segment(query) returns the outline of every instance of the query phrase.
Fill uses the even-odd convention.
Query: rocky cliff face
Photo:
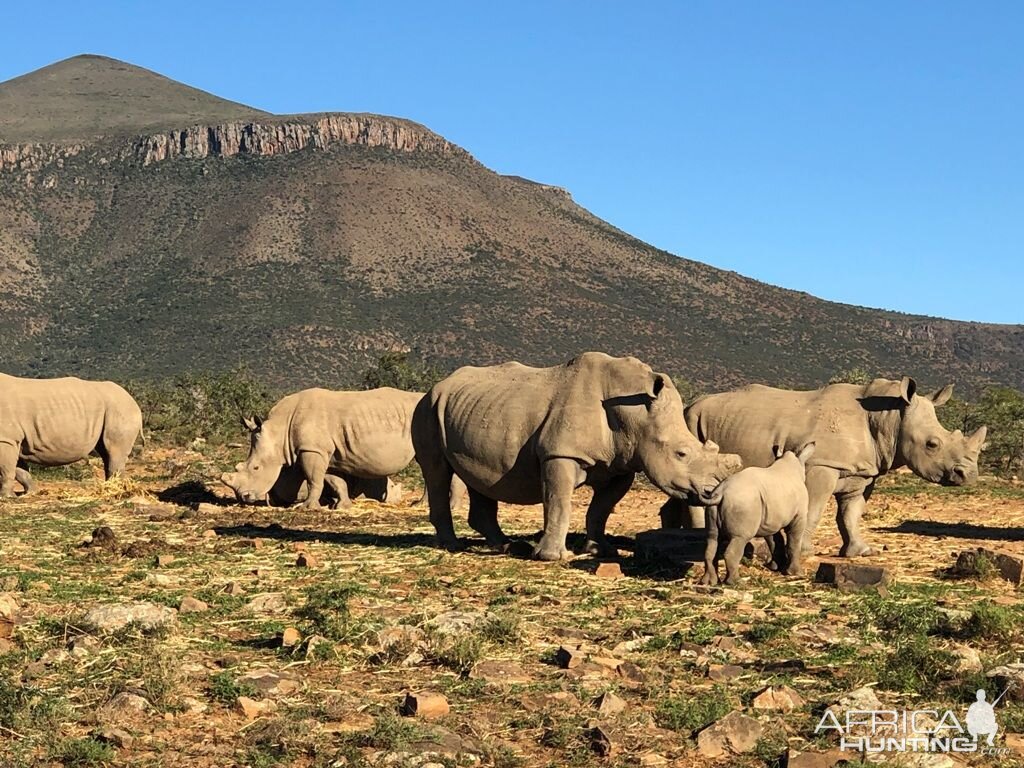
[[[341,144],[381,147],[401,152],[429,152],[447,155],[470,156],[464,150],[418,124],[371,115],[330,114],[321,116],[262,122],[240,121],[211,126],[196,125],[185,129],[138,137],[123,142],[103,143],[91,148],[84,145],[22,144],[0,145],[0,173],[23,175],[27,183],[33,184],[37,173],[63,167],[65,161],[90,149],[99,163],[118,161],[147,165],[175,158],[231,157],[238,155],[271,156],[311,149],[323,150]]]

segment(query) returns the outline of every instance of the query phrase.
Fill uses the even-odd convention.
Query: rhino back
[[[360,477],[382,477],[399,472],[413,460],[411,430],[412,413],[423,394],[387,388],[360,392],[337,392],[326,390],[307,390],[304,397],[296,401],[291,417],[291,438],[295,450],[322,450],[329,456],[332,469]]]
[[[461,478],[470,486],[494,498],[509,502],[532,503],[539,501],[540,469],[535,449],[537,435],[549,414],[558,384],[558,369],[537,369],[513,362],[487,368],[462,367],[430,391],[439,420],[444,452]]]
[[[809,391],[794,391],[754,385],[736,391],[706,396],[699,399],[686,409],[687,426],[702,440],[711,439],[725,452],[739,453],[745,466],[766,467],[774,462],[773,448],[779,445],[786,450],[797,450],[814,440],[818,448],[808,464],[812,466],[828,466],[844,472],[858,473],[871,472],[877,465],[875,446],[868,426],[868,416],[858,400],[860,388],[850,385],[840,384]]]
[[[119,390],[134,404],[126,392],[110,382],[93,382],[75,378],[45,379],[38,380],[4,376],[0,381],[0,440],[20,442],[20,457],[31,462],[47,465],[56,465],[73,462],[87,456],[96,448],[102,434],[109,404],[116,394],[112,388]]]

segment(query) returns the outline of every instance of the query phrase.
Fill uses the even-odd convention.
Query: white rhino
[[[128,392],[113,382],[84,380],[72,377],[53,379],[29,379],[0,374],[0,497],[14,496],[16,480],[29,492],[34,488],[28,465],[57,466],[69,464],[95,454],[102,458],[106,479],[121,474],[137,438],[142,430],[142,414],[138,405]]]
[[[257,417],[243,421],[252,434],[248,460],[237,465],[235,472],[222,474],[221,481],[234,491],[239,501],[249,503],[267,500],[272,494],[278,503],[290,503],[302,498],[302,507],[320,508],[326,483],[338,506],[349,506],[351,497],[360,493],[386,497],[388,486],[386,478],[403,470],[414,458],[411,428],[413,410],[424,394],[388,388],[349,392],[315,388],[304,390],[284,397],[272,408],[266,420]]]
[[[770,546],[777,561],[784,560],[784,570],[787,575],[798,575],[801,571],[801,546],[807,521],[808,495],[805,480],[806,463],[814,453],[815,443],[810,443],[796,452],[776,448],[775,453],[778,457],[770,467],[747,467],[726,479],[709,495],[702,495],[701,500],[707,507],[707,539],[705,557],[705,572],[700,583],[713,585],[718,583],[717,565],[720,549],[724,544],[727,575],[724,582],[730,584],[738,582],[742,556],[746,546],[754,537],[762,537],[774,543]],[[785,558],[779,557],[785,548]],[[784,529],[786,533],[784,540],[781,533]]]
[[[381,502],[396,504],[400,502],[404,494],[403,486],[389,477],[364,478],[351,475],[336,475],[329,469],[325,477],[325,485],[321,500],[321,504],[326,500],[330,507],[346,507],[350,505],[350,500],[361,496]],[[274,506],[285,507],[307,500],[309,484],[298,465],[284,466],[269,493],[268,500]]]
[[[458,547],[447,491],[453,473],[467,484],[470,497],[469,524],[493,546],[504,548],[510,542],[497,523],[497,503],[544,504],[544,533],[533,554],[544,561],[569,558],[566,542],[574,489],[587,483],[595,492],[587,514],[587,551],[602,554],[614,551],[605,539],[606,519],[630,487],[637,472],[644,472],[664,492],[677,497],[712,489],[723,478],[740,467],[738,457],[721,455],[712,441],[702,445],[684,426],[682,402],[669,376],[656,372],[635,358],[616,358],[590,351],[563,365],[538,369],[513,362],[489,367],[463,367],[433,387],[416,409],[412,436],[425,481],[432,524],[443,547]]]
[[[840,556],[870,555],[872,551],[860,532],[861,517],[878,477],[904,465],[925,480],[943,485],[960,486],[976,481],[978,458],[987,434],[984,425],[967,438],[958,430],[950,433],[939,422],[934,411],[951,397],[953,386],[949,385],[931,395],[918,395],[916,382],[907,376],[900,380],[876,379],[866,385],[832,384],[814,391],[792,391],[754,385],[735,391],[701,397],[686,409],[686,425],[701,439],[713,439],[726,450],[738,453],[746,466],[767,466],[773,461],[772,446],[795,450],[810,442],[816,442],[815,454],[808,464],[806,480],[809,496],[809,515],[804,547],[808,548],[829,496],[834,496],[838,504],[837,522],[843,541]],[[663,507],[663,521],[669,526],[683,521],[682,508],[672,499]],[[700,525],[702,510],[690,509],[690,524]]]

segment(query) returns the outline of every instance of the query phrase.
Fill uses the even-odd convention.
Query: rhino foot
[[[702,585],[713,586],[718,583],[718,576],[714,569],[705,568],[704,572],[698,581],[698,584]]]
[[[572,559],[573,555],[564,545],[552,545],[547,543],[543,540],[534,548],[533,555],[534,559],[538,559],[544,561],[555,561],[568,560]]]
[[[875,554],[874,550],[865,542],[861,541],[852,541],[841,548],[839,555],[841,557],[849,557],[870,556]]]
[[[438,544],[439,546],[449,552],[458,552],[465,551],[468,545],[462,540],[457,538],[449,539],[444,539],[438,538]]]
[[[796,565],[790,565],[783,571],[785,575],[790,576],[800,576],[803,574],[803,570],[802,566]]]
[[[583,550],[585,553],[601,559],[615,559],[619,557],[620,553],[616,548],[606,541],[596,541],[588,539],[585,543]]]

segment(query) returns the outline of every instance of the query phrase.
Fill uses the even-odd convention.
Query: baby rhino
[[[775,557],[781,561],[783,543],[782,530],[786,530],[784,572],[789,575],[799,575],[801,549],[808,513],[808,494],[805,483],[806,462],[814,454],[815,442],[810,442],[796,452],[775,448],[776,461],[768,468],[749,467],[726,479],[708,496],[701,495],[702,502],[707,505],[707,542],[705,554],[705,572],[700,583],[713,585],[718,583],[717,563],[720,545],[724,544],[727,575],[723,583],[732,584],[738,582],[740,562],[746,546],[754,537],[765,537]]]

